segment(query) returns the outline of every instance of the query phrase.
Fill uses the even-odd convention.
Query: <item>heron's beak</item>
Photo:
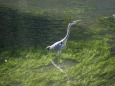
[[[75,22],[75,24],[80,21],[82,20],[77,20],[73,22]]]
[[[81,20],[76,20],[76,22],[83,21]]]

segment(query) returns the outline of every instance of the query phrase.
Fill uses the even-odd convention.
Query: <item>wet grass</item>
[[[51,59],[55,60],[56,56],[56,53],[47,51],[45,49],[46,46],[58,40],[65,35],[66,31],[66,29],[62,29],[62,28],[66,28],[67,24],[71,18],[69,19],[54,21],[57,20],[52,18],[48,19],[45,17],[34,16],[33,18],[32,16],[25,14],[27,15],[20,15],[19,19],[19,24],[18,25],[21,23],[17,30],[21,32],[17,34],[14,34],[20,38],[16,38],[16,40],[21,40],[20,42],[18,41],[19,45],[18,49],[14,47],[1,50],[0,53],[0,86],[114,86],[115,84],[115,65],[115,56],[113,55],[111,50],[113,47],[110,42],[112,42],[114,38],[115,22],[115,20],[109,20],[110,16],[106,19],[104,19],[104,17],[97,19],[93,25],[89,27],[83,26],[85,25],[81,22],[73,27],[72,26],[71,32],[66,48],[62,50],[61,58],[57,64],[65,71],[68,72],[66,77],[66,74],[61,72],[51,63]],[[27,36],[30,36],[35,38],[34,40],[33,38],[35,44],[33,44],[30,40],[31,38]],[[25,50],[25,45],[29,42],[28,47]],[[29,31],[25,34],[27,28]],[[34,31],[35,30],[34,34],[29,34]],[[24,22],[20,22],[23,18]],[[45,27],[44,24],[48,24]],[[5,29],[8,26],[4,26]],[[28,39],[25,38],[30,38],[28,42]],[[39,46],[36,45],[36,44],[37,42]],[[31,45],[35,45],[35,46],[29,46]],[[67,77],[67,76],[69,77],[69,81]],[[36,24],[39,22],[39,25]],[[49,24],[52,23],[52,25]],[[36,28],[39,27],[39,29]],[[33,22],[35,23],[30,23]],[[45,35],[42,34],[44,33]],[[35,35],[37,36],[32,36]],[[24,38],[26,39],[21,39]],[[22,47],[19,46],[21,45]]]

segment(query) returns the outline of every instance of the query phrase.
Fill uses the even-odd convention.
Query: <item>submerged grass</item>
[[[4,55],[0,54],[5,58],[6,58],[7,62],[3,62],[3,63],[0,67],[1,68],[0,73],[0,85],[2,86],[6,86],[8,85],[13,86],[17,85],[26,86],[70,86],[77,86],[75,85],[81,86],[85,86],[83,85],[90,86],[114,86],[114,84],[115,76],[114,78],[115,72],[114,74],[115,69],[114,64],[115,66],[115,57],[110,55],[110,46],[105,42],[102,41],[104,40],[95,40],[94,38],[94,41],[84,42],[85,43],[80,42],[75,46],[73,45],[75,45],[74,42],[70,42],[68,43],[68,47],[69,45],[70,44],[75,47],[73,49],[70,47],[71,48],[67,47],[68,48],[66,52],[63,54],[62,52],[62,56],[61,58],[63,62],[62,62],[61,66],[64,66],[64,68],[67,72],[69,79],[70,77],[69,84],[68,83],[67,77],[57,69],[51,64],[50,60],[54,58],[54,54],[52,53],[47,53],[45,56],[44,54],[40,55],[40,51],[33,52],[33,51],[28,52],[22,51],[20,52],[21,56],[13,58],[11,57],[4,57]],[[78,51],[76,50],[75,49],[78,45],[82,47],[82,49]],[[5,56],[9,56],[7,55],[9,54],[5,55]]]
[[[55,60],[56,56],[56,52],[49,52],[44,49],[41,49],[29,48],[25,50],[18,48],[20,49],[14,50],[7,50],[1,51],[0,56],[0,86],[114,86],[115,84],[115,56],[111,54],[111,50],[112,46],[108,43],[114,38],[114,30],[115,26],[113,23],[115,23],[114,20],[112,24],[111,26],[111,21],[108,22],[104,22],[104,26],[100,22],[104,21],[104,20],[100,18],[100,20],[97,20],[98,25],[85,29],[84,28],[79,26],[81,28],[77,30],[76,26],[73,28],[72,33],[67,44],[67,45],[66,49],[62,50],[62,52],[60,60],[57,64],[65,71],[66,71],[67,75],[66,74],[61,72],[51,63],[51,59]],[[69,79],[67,77],[68,75]],[[110,22],[110,26],[109,23]]]

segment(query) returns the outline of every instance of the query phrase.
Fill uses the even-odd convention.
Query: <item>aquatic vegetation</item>
[[[114,36],[115,21],[113,20],[109,20],[109,15],[106,20],[103,16],[99,18],[94,22],[95,24],[85,27],[84,22],[79,25],[74,26],[71,30],[71,34],[69,39],[67,45],[66,49],[63,49],[62,52],[58,65],[64,71],[66,71],[66,73],[60,72],[59,68],[57,68],[51,63],[51,59],[56,60],[56,53],[54,52],[49,52],[45,50],[46,46],[53,43],[58,40],[65,35],[66,31],[66,27],[69,21],[73,20],[74,18],[75,17],[69,15],[73,13],[74,14],[73,10],[66,10],[61,12],[68,15],[65,15],[61,16],[57,16],[57,10],[53,10],[54,14],[50,14],[45,11],[39,10],[35,12],[32,14],[28,12],[23,13],[18,11],[5,8],[7,10],[6,12],[2,7],[0,11],[3,16],[5,17],[0,16],[0,18],[4,19],[5,20],[0,20],[1,22],[0,26],[1,26],[1,34],[2,39],[0,39],[1,43],[0,42],[0,47],[4,47],[0,50],[0,86],[114,86],[115,84],[115,71],[115,55],[113,51],[112,52],[113,46],[110,42],[112,42],[115,37]],[[8,10],[12,15],[8,15],[7,12]],[[85,11],[83,10],[79,12],[75,12],[79,14],[79,13]],[[11,21],[16,20],[15,23]],[[12,18],[13,14],[14,15],[16,16]],[[4,26],[1,25],[5,24]]]

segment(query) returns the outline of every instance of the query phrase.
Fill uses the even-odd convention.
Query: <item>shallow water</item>
[[[91,26],[91,24],[93,24],[96,18],[98,18],[102,16],[106,17],[107,16],[111,16],[114,14],[115,10],[115,0],[98,0],[94,1],[90,0],[70,0],[72,1],[66,0],[41,0],[15,0],[17,1],[11,0],[0,0],[0,48],[12,47],[16,46],[21,47],[28,47],[35,46],[35,47],[39,45],[44,47],[47,45],[45,44],[50,44],[64,37],[64,36],[66,32],[66,28],[68,23],[73,20],[79,19],[83,20],[83,21],[82,25],[87,26]],[[42,12],[43,10],[43,14]]]
[[[70,0],[72,1],[65,0],[61,1],[63,0],[15,0],[17,1],[11,0],[1,0],[0,3],[0,5],[4,5],[10,7],[12,7],[14,9],[23,10],[25,11],[36,10],[36,11],[40,9],[45,10],[43,9],[49,10],[47,9],[52,10],[56,9],[61,10],[65,10],[67,9],[76,10],[80,8],[85,9],[85,11],[91,10],[90,13],[91,11],[93,15],[94,15],[98,13],[101,15],[112,14],[115,12],[115,0],[94,0],[96,1],[88,0]]]

